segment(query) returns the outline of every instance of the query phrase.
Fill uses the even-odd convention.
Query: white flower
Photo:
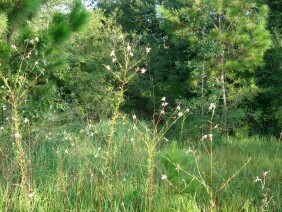
[[[161,110],[160,114],[165,114],[165,111],[163,110]]]
[[[134,120],[137,119],[136,115],[134,113],[133,118]]]
[[[39,40],[39,38],[37,37],[35,37],[35,41],[38,42]]]
[[[23,122],[26,123],[30,122],[29,121],[27,118],[24,118]]]
[[[110,54],[110,56],[115,56],[115,51],[113,49]]]
[[[185,110],[188,114],[190,111],[190,109],[188,108]]]
[[[194,152],[193,151],[190,146],[189,149],[185,152],[188,153]]]
[[[20,136],[19,132],[16,132],[15,134],[15,138],[20,138]]]
[[[179,112],[178,115],[178,117],[182,117],[183,116],[183,112]]]
[[[100,155],[96,154],[95,153],[94,158],[98,158],[98,156]]]
[[[111,69],[109,65],[105,65],[105,68],[109,71]]]
[[[176,108],[177,110],[181,110],[180,106],[178,105]]]
[[[29,198],[32,199],[34,195],[31,191],[28,195]]]
[[[166,175],[162,175],[161,178],[161,180],[167,180],[167,176]]]
[[[257,175],[255,181],[256,182],[262,181]]]
[[[67,149],[66,148],[65,152],[67,155],[69,153]]]
[[[114,58],[113,57],[112,62],[116,62],[116,58]]]
[[[208,138],[208,135],[203,135],[201,139],[202,141]]]
[[[166,97],[164,97],[166,96],[162,97],[161,101],[165,101],[164,102],[166,101]]]
[[[145,68],[142,68],[141,71],[142,75],[143,74],[147,71]]]
[[[147,46],[146,51],[148,54],[151,50],[151,48],[149,47],[148,48]]]
[[[101,147],[98,147],[98,151],[102,150],[101,149]]]
[[[130,45],[128,45],[127,48],[128,51],[132,51],[130,50],[132,49]]]
[[[11,48],[16,49],[17,48],[15,44],[13,44],[12,43]]]
[[[130,56],[134,56],[133,52],[130,52],[129,54]]]
[[[216,104],[215,103],[211,103],[209,109],[210,110],[214,110],[216,106]]]
[[[162,105],[164,107],[165,107],[169,104],[167,102],[163,102]]]

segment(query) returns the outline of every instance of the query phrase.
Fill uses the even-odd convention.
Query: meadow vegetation
[[[56,210],[61,211],[87,211],[98,210],[100,206],[103,211],[145,211],[149,210],[148,198],[153,198],[153,207],[155,211],[169,211],[173,210],[190,211],[210,210],[210,198],[202,184],[194,179],[200,177],[196,168],[198,163],[202,176],[209,184],[210,159],[199,139],[194,141],[187,141],[181,147],[177,147],[177,141],[172,138],[163,138],[157,146],[154,153],[153,184],[150,184],[153,194],[147,194],[148,162],[148,150],[140,133],[131,119],[125,118],[116,123],[117,130],[113,137],[110,155],[110,163],[107,172],[112,174],[107,176],[106,180],[103,185],[105,160],[107,156],[107,143],[111,123],[107,121],[96,123],[82,124],[74,120],[70,122],[64,122],[60,120],[60,114],[52,113],[48,118],[35,126],[29,123],[25,124],[26,133],[22,137],[27,159],[26,177],[28,178],[28,192],[25,197],[14,150],[15,145],[8,128],[4,127],[1,131],[2,141],[6,141],[1,147],[1,210],[6,211],[12,210],[19,211],[29,210],[36,211]],[[213,185],[216,190],[251,158],[250,162],[221,190],[215,194],[214,199],[216,206],[212,209],[218,209],[226,211],[255,211],[260,210],[277,211],[281,210],[281,166],[282,162],[279,143],[275,137],[266,138],[256,136],[241,138],[227,137],[214,139],[213,160]],[[196,162],[192,152],[196,152],[197,158]],[[143,134],[147,135],[147,131],[143,130]],[[150,127],[150,123],[141,123],[146,124]]]
[[[281,97],[279,83],[281,72],[281,35],[279,3],[249,0],[242,6],[241,1],[176,1],[140,1],[87,1],[83,4],[79,1],[54,0],[50,1],[35,0],[15,1],[0,1],[0,90],[2,107],[0,134],[0,211],[7,211],[282,211]],[[132,17],[139,21],[131,24]],[[126,12],[128,7],[135,9]],[[269,13],[274,15],[267,19]]]

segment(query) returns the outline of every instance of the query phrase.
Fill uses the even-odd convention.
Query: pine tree
[[[257,67],[263,64],[263,58],[264,54],[271,44],[270,35],[266,28],[268,11],[268,7],[264,5],[259,6],[250,0],[222,1],[223,0],[209,1],[205,0],[203,1],[195,0],[185,1],[179,0],[177,1],[165,1],[159,10],[161,15],[163,28],[173,37],[175,43],[187,43],[188,52],[195,55],[195,59],[189,62],[195,70],[191,76],[192,80],[198,88],[201,81],[201,74],[206,74],[209,81],[205,82],[209,87],[208,93],[215,92],[215,96],[219,98],[219,94],[217,89],[220,89],[220,97],[219,102],[221,106],[223,115],[223,128],[228,131],[228,125],[230,114],[235,109],[242,105],[244,100],[248,99],[250,100],[257,94],[258,90],[253,77],[253,74]]]
[[[265,57],[265,61],[266,65],[259,70],[256,74],[256,78],[259,86],[263,89],[263,92],[258,95],[256,99],[256,104],[254,105],[258,111],[260,111],[262,118],[254,120],[254,124],[261,132],[266,133],[270,133],[278,136],[281,132],[282,122],[282,95],[281,97],[282,89],[281,85],[282,83],[282,60],[281,62],[282,54],[282,2],[274,0],[262,1],[268,4],[270,10],[270,14],[268,20],[268,28],[271,33],[272,43],[271,49],[266,53]]]
[[[0,24],[0,55],[1,71],[5,77],[9,78],[10,81],[13,81],[13,77],[21,64],[22,55],[35,47],[32,56],[22,64],[23,73],[31,64],[38,64],[38,65],[31,74],[21,73],[29,78],[26,80],[31,80],[40,73],[45,72],[34,87],[39,88],[30,96],[31,104],[29,107],[34,107],[38,106],[36,99],[44,99],[43,96],[47,99],[45,103],[50,102],[52,97],[49,92],[54,91],[57,78],[56,72],[61,71],[60,66],[66,62],[66,57],[63,51],[63,45],[71,36],[75,32],[79,31],[83,25],[87,24],[88,14],[81,2],[77,0],[73,1],[72,5],[64,11],[59,9],[53,16],[52,20],[47,28],[43,28],[40,30],[35,30],[33,27],[35,23],[40,23],[37,15],[46,7],[47,1],[45,0],[24,0],[18,1],[13,0],[9,1],[0,1],[0,15],[1,19]],[[40,101],[41,105],[45,101]],[[13,48],[18,49],[15,52]]]

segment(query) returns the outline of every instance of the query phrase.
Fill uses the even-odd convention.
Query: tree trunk
[[[222,90],[223,106],[223,127],[224,131],[228,132],[227,131],[227,99],[226,94],[225,79],[225,75],[223,69],[221,75]]]

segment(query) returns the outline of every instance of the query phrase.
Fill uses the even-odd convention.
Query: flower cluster
[[[207,139],[210,139],[212,141],[213,138],[213,134],[205,134],[207,135],[203,135],[201,139],[201,141],[203,141]]]

